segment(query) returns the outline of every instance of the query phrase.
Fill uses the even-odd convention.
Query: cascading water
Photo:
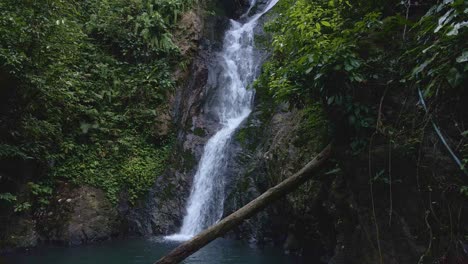
[[[216,109],[220,123],[222,127],[216,134],[209,139],[205,147],[195,176],[187,206],[187,211],[183,220],[183,224],[179,233],[165,237],[172,240],[187,240],[218,221],[222,217],[224,202],[224,174],[227,163],[228,155],[227,148],[235,130],[250,113],[254,92],[246,87],[253,82],[260,60],[254,55],[254,29],[260,17],[272,8],[279,0],[270,0],[264,9],[249,17],[252,7],[256,4],[256,0],[251,0],[249,9],[241,18],[242,22],[231,20],[230,28],[225,34],[223,48],[218,66],[222,68],[222,74],[218,76],[220,88]]]

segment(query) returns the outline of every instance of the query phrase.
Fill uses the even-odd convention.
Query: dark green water
[[[20,253],[0,256],[0,264],[113,264],[151,264],[177,245],[177,243],[161,241],[160,239],[130,239],[128,240],[111,241],[98,244],[67,248],[61,247],[44,247]],[[284,255],[282,249],[274,248],[255,248],[239,241],[224,239],[218,239],[193,255],[182,263],[225,264],[269,264],[292,263],[301,263],[291,256]]]

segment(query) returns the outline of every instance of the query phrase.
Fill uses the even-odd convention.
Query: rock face
[[[106,240],[119,233],[119,222],[117,209],[107,200],[103,191],[92,187],[84,186],[73,191],[71,197],[64,201],[69,201],[74,203],[69,222],[65,224],[64,232],[61,239],[69,244],[75,245],[88,243],[102,240]]]
[[[34,247],[42,243],[50,243],[62,245],[77,245],[91,243],[109,239],[120,234],[122,229],[122,222],[117,210],[106,197],[104,191],[88,186],[83,186],[74,188],[66,184],[62,184],[55,196],[47,208],[39,215],[22,215],[16,216],[17,219],[12,227],[7,229],[7,234],[2,234],[2,249]]]
[[[227,206],[226,215],[248,202],[294,173],[314,157],[327,142],[326,135],[326,122],[322,113],[318,107],[317,112],[312,115],[301,110],[289,110],[286,105],[278,106],[275,112],[267,112],[271,105],[266,102],[257,102],[256,110],[242,129],[237,133],[237,139],[242,149],[238,155],[237,164],[237,173],[232,182],[230,193],[226,202]],[[262,212],[249,220],[232,233],[232,236],[261,244],[270,243],[283,247],[289,252],[307,251],[313,254],[317,251],[323,250],[323,246],[319,246],[320,242],[312,239],[315,235],[313,229],[303,224],[314,219],[314,214],[321,210],[318,200],[322,194],[323,184],[318,181],[310,181],[286,198],[279,201]],[[309,128],[314,129],[314,133],[310,133]]]
[[[57,198],[50,204],[48,212],[39,218],[36,228],[41,235],[40,239],[44,242],[49,242],[65,245],[77,245],[90,243],[109,239],[119,234],[121,227],[121,220],[116,209],[106,197],[104,191],[88,186],[83,186],[76,188],[70,188],[67,183],[63,185],[57,195]]]
[[[202,35],[203,25],[203,20],[200,15],[200,14],[195,11],[191,10],[184,13],[181,18],[178,24],[178,29],[176,32],[174,37],[175,43],[179,48],[182,56],[186,57],[198,50],[196,45],[200,39]]]
[[[234,19],[238,18],[245,12],[246,8],[248,8],[250,0],[220,0],[220,5],[224,11],[226,16],[230,18],[234,18]]]
[[[156,182],[145,199],[135,206],[130,206],[123,202],[118,210],[125,216],[130,233],[141,235],[163,235],[176,232],[180,225],[185,212],[186,200],[189,194],[192,178],[196,171],[196,166],[201,156],[205,143],[213,133],[217,130],[218,126],[216,121],[205,108],[205,103],[215,94],[212,74],[217,74],[216,70],[207,68],[213,65],[212,61],[218,59],[216,54],[222,46],[222,33],[228,24],[227,18],[214,16],[201,20],[200,14],[190,13],[183,16],[182,23],[185,30],[184,36],[189,36],[189,39],[179,41],[183,51],[194,56],[191,65],[186,69],[178,69],[175,74],[179,85],[174,96],[170,97],[173,108],[170,114],[172,123],[176,128],[177,134],[175,150],[171,157],[167,171],[162,175],[158,176]]]
[[[2,249],[7,249],[17,247],[22,248],[33,247],[37,245],[40,238],[38,233],[36,231],[35,226],[35,222],[32,220],[24,218],[18,218],[15,225],[8,229],[2,238]]]

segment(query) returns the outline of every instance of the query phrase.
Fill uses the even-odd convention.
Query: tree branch
[[[293,191],[309,179],[322,168],[326,161],[331,157],[332,151],[332,146],[330,143],[326,148],[304,167],[300,171],[273,187],[269,189],[264,193],[244,206],[214,225],[199,234],[190,240],[180,245],[164,257],[158,260],[155,264],[172,264],[180,262],[215,239],[223,235],[230,230],[238,225],[244,220],[249,218],[273,202]]]

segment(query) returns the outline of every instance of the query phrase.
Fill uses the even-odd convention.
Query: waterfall
[[[220,55],[221,59],[218,63],[222,70],[222,74],[218,75],[219,91],[215,110],[222,128],[210,138],[205,146],[197,171],[195,175],[182,226],[179,233],[165,237],[171,240],[187,240],[221,219],[223,213],[225,180],[224,175],[228,160],[228,153],[227,148],[235,131],[242,122],[247,118],[251,111],[254,91],[247,88],[254,80],[260,61],[255,55],[254,44],[254,29],[260,17],[267,12],[276,4],[279,0],[270,0],[264,9],[250,16],[250,11],[257,1],[251,0],[249,10],[241,17],[241,21],[230,20],[230,27],[226,32],[224,37],[223,48]]]

